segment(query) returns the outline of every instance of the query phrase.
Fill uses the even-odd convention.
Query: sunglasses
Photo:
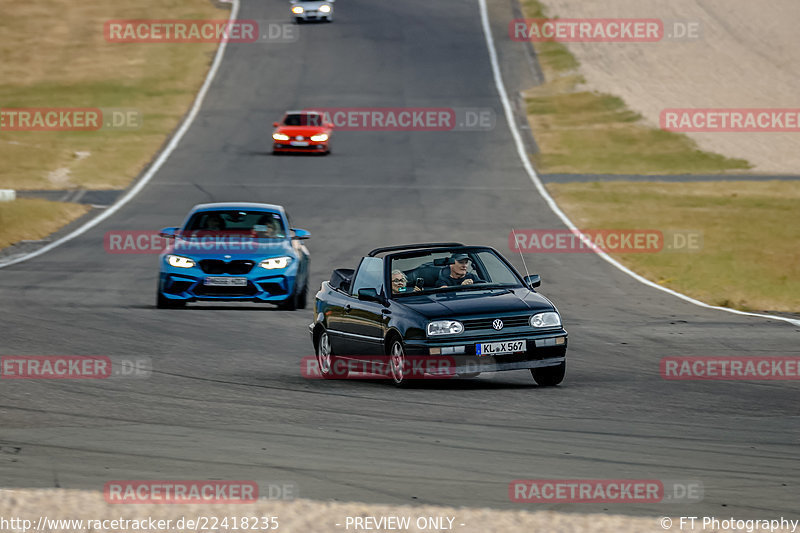
[[[393,278],[392,283],[406,283],[406,280],[399,278],[398,279],[394,279]]]

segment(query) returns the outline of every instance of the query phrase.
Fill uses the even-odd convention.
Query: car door
[[[350,288],[350,299],[343,307],[339,323],[340,334],[346,339],[346,344],[351,349],[351,353],[340,353],[344,356],[382,355],[384,330],[383,321],[383,311],[385,307],[379,302],[358,300],[358,290],[365,288],[375,289],[378,294],[384,294],[384,267],[382,258],[370,257],[364,257],[356,273]]]

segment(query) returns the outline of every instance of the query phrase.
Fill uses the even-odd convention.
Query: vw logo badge
[[[302,141],[304,137],[302,136],[296,136],[296,140],[301,141]]]
[[[492,327],[496,330],[500,330],[502,329],[504,325],[501,319],[495,319],[492,324]]]

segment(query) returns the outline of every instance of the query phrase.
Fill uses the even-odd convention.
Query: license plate
[[[204,285],[209,286],[225,286],[242,287],[247,286],[248,282],[246,278],[226,277],[209,277],[204,280]]]
[[[501,354],[506,354],[522,352],[526,351],[526,340],[513,340],[511,341],[476,344],[476,354],[482,356],[487,356]]]
[[[292,146],[301,146],[299,147],[305,146],[309,146],[309,143],[305,141],[291,141],[290,144]]]

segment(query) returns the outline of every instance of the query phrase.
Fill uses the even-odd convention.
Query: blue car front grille
[[[199,265],[203,272],[207,274],[217,275],[222,274],[241,275],[249,273],[255,265],[255,261],[245,260],[236,260],[228,262],[222,260],[212,259],[207,259],[199,261]]]
[[[198,296],[211,296],[222,297],[229,296],[233,297],[252,296],[256,294],[257,290],[255,286],[251,283],[248,283],[248,285],[243,287],[223,286],[213,286],[199,285],[194,289],[194,293]]]

